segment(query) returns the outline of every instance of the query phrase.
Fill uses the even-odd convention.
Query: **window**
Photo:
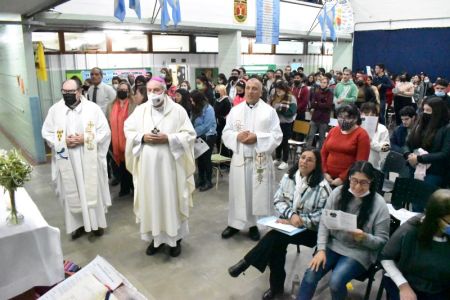
[[[272,45],[270,44],[256,44],[254,39],[252,39],[252,53],[270,54],[272,53]]]
[[[211,52],[218,53],[218,47],[219,49],[218,42],[218,38],[216,37],[202,37],[198,36],[200,37],[196,37],[195,42],[196,40],[196,51],[199,52]]]
[[[276,53],[279,54],[303,54],[304,43],[299,41],[279,41],[279,43],[276,47]]]
[[[243,37],[241,37],[241,52],[244,53],[249,53],[248,49],[249,47],[249,38]]]
[[[99,32],[90,31],[92,32],[74,33],[70,33],[66,32],[64,33],[65,43],[65,51],[107,51],[106,44],[106,33],[97,31]]]
[[[139,51],[148,51],[148,36],[141,32],[134,32],[112,31],[108,31],[107,34],[111,39],[112,45],[112,51],[124,51],[128,52]]]
[[[308,42],[308,54],[321,54],[322,52],[321,50],[322,46],[322,42]]]
[[[167,35],[152,35],[153,52],[189,52],[189,36]]]
[[[35,42],[42,42],[44,46],[44,50],[47,52],[55,52],[60,51],[59,41],[58,34],[57,32],[32,32],[32,41]]]
[[[323,45],[323,49],[324,47],[323,55],[332,55],[333,53],[333,43],[331,42],[308,42],[308,54],[322,54],[322,52],[321,50]]]

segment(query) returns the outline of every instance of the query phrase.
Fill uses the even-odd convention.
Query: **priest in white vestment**
[[[165,93],[166,87],[164,80],[158,77],[154,77],[147,83],[148,101],[138,106],[125,122],[124,129],[127,141],[126,146],[126,162],[128,170],[132,173],[135,185],[134,211],[136,216],[136,220],[140,225],[141,239],[151,242],[146,251],[147,256],[155,254],[164,243],[170,247],[170,256],[175,257],[181,253],[181,241],[189,232],[188,223],[189,209],[192,205],[192,193],[195,189],[194,178],[195,164],[193,149],[196,134],[191,122],[184,108],[170,99]]]
[[[233,151],[230,169],[229,186],[229,203],[228,226],[222,233],[222,238],[227,238],[248,227],[251,240],[259,240],[260,236],[256,224],[257,216],[265,216],[272,213],[272,203],[274,183],[274,169],[271,154],[282,141],[282,133],[276,111],[269,105],[260,99],[262,92],[262,84],[256,79],[251,79],[246,83],[245,94],[245,101],[232,108],[227,118],[225,127],[223,131],[222,138],[225,146]]]
[[[101,236],[107,226],[106,219],[107,207],[111,205],[111,201],[108,183],[106,156],[111,138],[109,125],[104,114],[98,105],[89,101],[81,95],[81,87],[73,80],[68,80],[63,83],[61,92],[64,97],[50,108],[42,129],[42,136],[47,142],[52,151],[52,179],[56,186],[56,193],[64,209],[66,228],[68,234],[72,233],[73,240],[79,237],[85,232],[92,232],[97,236]]]

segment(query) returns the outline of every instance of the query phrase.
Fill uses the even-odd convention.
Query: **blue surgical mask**
[[[439,97],[444,97],[445,96],[445,92],[443,91],[437,91],[436,90],[435,95]]]

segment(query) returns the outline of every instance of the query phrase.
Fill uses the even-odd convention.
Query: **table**
[[[51,286],[63,280],[64,278],[63,256],[61,247],[60,234],[59,228],[50,227],[41,214],[39,210],[24,188],[19,188],[16,192],[16,206],[19,212],[24,215],[24,221],[21,225],[9,226],[6,223],[6,218],[8,214],[6,204],[9,200],[9,195],[0,188],[0,299],[8,299],[24,292],[35,286]]]

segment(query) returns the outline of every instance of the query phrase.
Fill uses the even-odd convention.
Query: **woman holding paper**
[[[383,277],[383,282],[389,298],[393,300],[406,299],[430,299],[437,300],[450,299],[450,270],[449,266],[450,256],[450,189],[440,189],[432,194],[428,202],[425,216],[421,215],[412,218],[397,229],[382,251],[381,263],[389,276]]]
[[[390,217],[388,209],[383,197],[376,193],[375,170],[369,162],[359,161],[354,163],[350,169],[348,177],[342,186],[335,189],[330,196],[324,210],[319,227],[317,243],[317,252],[305,273],[296,300],[312,299],[319,281],[328,271],[333,270],[329,283],[332,299],[346,299],[347,293],[346,283],[364,274],[377,259],[377,255],[389,238],[389,231]],[[329,210],[337,210],[357,216],[354,228],[350,232],[348,226],[342,230],[329,230],[324,223],[326,222],[325,214],[328,214]]]
[[[198,174],[199,181],[198,182],[199,191],[203,192],[212,188],[212,170],[211,155],[216,139],[216,122],[214,110],[205,97],[201,92],[195,90],[190,93],[192,108],[191,119],[198,138],[202,138],[208,145],[209,149],[197,158]]]
[[[299,228],[306,229],[292,236],[273,230],[267,233],[253,249],[248,252],[244,258],[228,269],[230,276],[237,277],[251,265],[263,272],[268,265],[270,269],[270,289],[264,293],[263,299],[272,299],[278,294],[282,294],[286,275],[284,268],[287,246],[291,244],[304,245],[310,247],[315,247],[317,238],[317,230],[322,210],[332,190],[323,176],[319,149],[307,148],[302,151],[298,162],[282,179],[274,198],[274,206],[280,216],[279,223],[292,225]]]

